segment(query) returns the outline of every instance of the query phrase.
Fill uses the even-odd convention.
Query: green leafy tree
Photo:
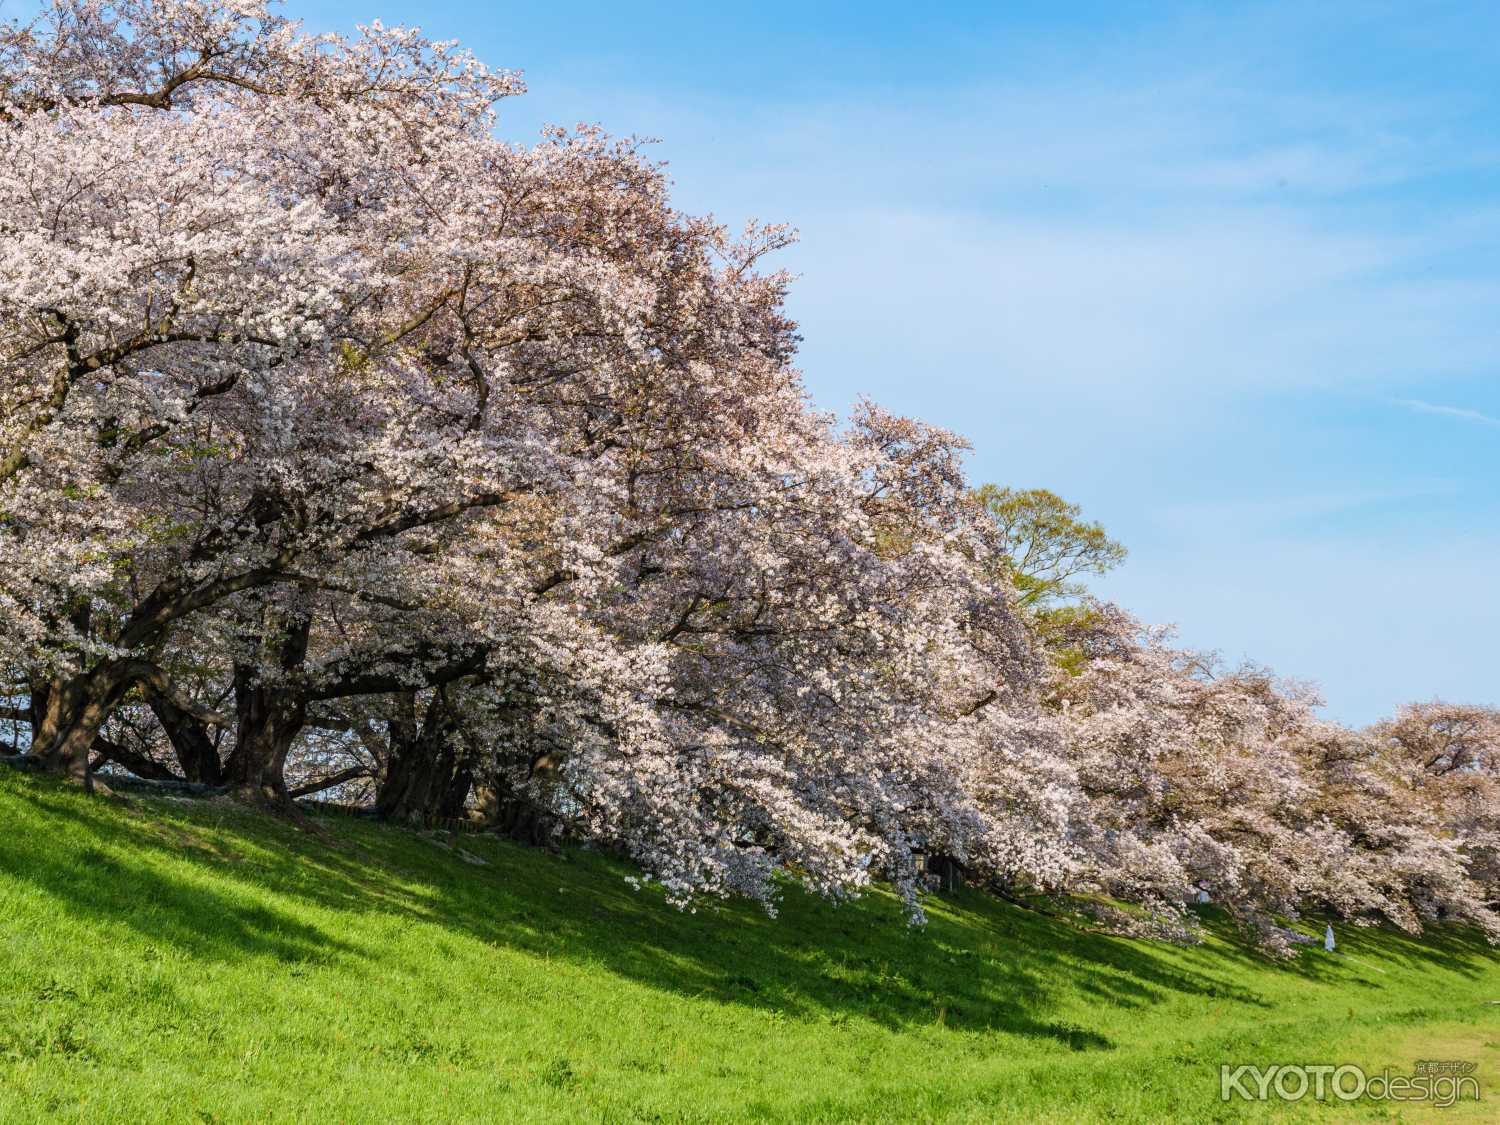
[[[1001,532],[1005,543],[1005,564],[1017,593],[1018,606],[1032,619],[1042,643],[1059,665],[1070,666],[1080,632],[1089,628],[1095,611],[1083,599],[1088,591],[1081,577],[1104,574],[1121,564],[1127,555],[1125,547],[1110,537],[1100,523],[1084,520],[1080,507],[1045,489],[1018,490],[986,483],[975,495]]]

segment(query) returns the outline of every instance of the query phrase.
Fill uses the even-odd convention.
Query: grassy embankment
[[[836,909],[791,892],[775,920],[742,903],[683,914],[624,884],[625,866],[585,851],[559,856],[477,836],[455,841],[468,857],[420,834],[334,817],[316,835],[220,801],[88,797],[50,782],[0,769],[0,1120],[139,1121],[868,1121],[1189,1122],[1283,1120],[1479,1122],[1500,1119],[1500,980],[1500,956],[1463,931],[1414,940],[1392,932],[1343,931],[1340,957],[1309,949],[1294,965],[1268,964],[1216,923],[1206,944],[1187,950],[1093,934],[969,891],[934,902],[926,929],[909,930],[896,903],[880,893]],[[1476,1060],[1488,1103],[1450,1108],[1220,1103],[1219,1062],[1358,1062],[1408,1073],[1417,1057]]]

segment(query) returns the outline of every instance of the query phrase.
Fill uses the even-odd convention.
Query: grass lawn
[[[1092,934],[972,892],[936,900],[926,928],[908,929],[897,904],[882,893],[836,908],[791,892],[774,920],[741,903],[681,913],[625,883],[626,866],[584,851],[559,856],[482,837],[442,840],[341,817],[320,818],[315,834],[220,801],[87,797],[46,780],[0,770],[0,1120],[107,1122],[785,1121],[1196,1122],[1287,1120],[1484,1122],[1500,1118],[1500,956],[1466,931],[1417,940],[1386,931],[1341,931],[1341,957],[1310,949],[1293,965],[1269,964],[1216,923],[1206,944],[1187,950]],[[1419,1057],[1475,1060],[1487,1103],[1452,1107],[1220,1102],[1219,1063],[1356,1063],[1408,1073]]]

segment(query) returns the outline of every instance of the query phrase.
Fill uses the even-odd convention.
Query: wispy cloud
[[[1454,418],[1500,428],[1500,419],[1472,409],[1442,404],[1436,404],[1414,399],[1394,399],[1393,404],[1416,412]]]
[[[1235,396],[1291,390],[1439,394],[1416,381],[1456,383],[1487,372],[1500,347],[1500,273],[1489,264],[1500,245],[1500,208],[1487,196],[1453,190],[1480,168],[1500,167],[1500,155],[1445,141],[1442,111],[1363,89],[1354,94],[1216,81],[1191,70],[1162,76],[1101,72],[1087,83],[977,79],[957,89],[885,91],[747,106],[734,102],[613,96],[611,122],[663,137],[687,209],[714,210],[731,223],[755,215],[792,222],[805,241],[781,261],[802,276],[792,295],[793,313],[807,327],[803,361],[826,405],[840,409],[851,396],[839,383],[848,373],[885,402],[964,428],[975,438],[974,382],[1005,386],[1010,404],[1030,386],[1074,394],[1076,411],[1113,426],[1127,409],[1136,425],[1158,430]],[[744,158],[719,158],[726,119],[743,145]],[[943,374],[949,394],[908,378],[912,370]],[[1401,207],[1437,192],[1445,206]],[[962,403],[961,416],[942,416],[947,399]]]
[[[1498,545],[1467,537],[1500,526],[1500,442],[1432,441],[1429,418],[1496,435],[1495,357],[1500,354],[1500,145],[1493,136],[1500,5],[1428,5],[1414,22],[1391,0],[1333,0],[1327,5],[1069,5],[1064,16],[1022,14],[1048,6],[950,4],[946,21],[876,2],[867,21],[808,4],[696,5],[674,40],[624,6],[583,3],[601,15],[553,33],[561,5],[522,5],[503,25],[471,20],[433,33],[496,36],[483,55],[528,66],[534,93],[501,110],[503,135],[524,140],[541,121],[602,120],[614,130],[662,137],[679,206],[736,224],[751,215],[793,223],[804,239],[778,262],[800,276],[789,303],[805,334],[800,360],[817,403],[837,411],[860,393],[969,435],[975,479],[1050,487],[1075,500],[1131,547],[1131,561],[1099,587],[1148,620],[1179,621],[1188,644],[1266,659],[1286,673],[1323,679],[1334,715],[1364,722],[1404,699],[1439,693],[1499,702],[1478,617],[1500,627],[1500,603],[1481,579]],[[749,71],[701,47],[769,35],[774,44]],[[296,0],[357,15],[366,0]]]
[[[1176,535],[1222,542],[1236,536],[1251,534],[1266,536],[1293,531],[1312,520],[1324,525],[1329,519],[1351,513],[1403,508],[1412,503],[1454,496],[1457,490],[1452,482],[1436,481],[1384,489],[1357,489],[1165,505],[1153,514],[1160,525]]]

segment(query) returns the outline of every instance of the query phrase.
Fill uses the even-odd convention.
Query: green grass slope
[[[1464,932],[1418,941],[1389,933],[1345,931],[1342,958],[1311,950],[1292,966],[1270,965],[1217,928],[1205,945],[1185,950],[1092,934],[970,892],[935,902],[928,927],[908,929],[897,904],[880,893],[837,908],[790,893],[777,920],[740,903],[683,914],[624,882],[627,867],[585,851],[558,856],[476,836],[456,840],[467,856],[417,833],[328,817],[315,834],[223,802],[89,797],[49,782],[0,770],[0,1121],[187,1121],[1090,1121],[1427,1120],[1420,1109],[1229,1104],[1218,1101],[1220,1061],[1389,1063],[1408,1072],[1415,1057],[1478,1058],[1489,1106],[1449,1109],[1434,1120],[1499,1120],[1500,1005],[1500,958]]]

